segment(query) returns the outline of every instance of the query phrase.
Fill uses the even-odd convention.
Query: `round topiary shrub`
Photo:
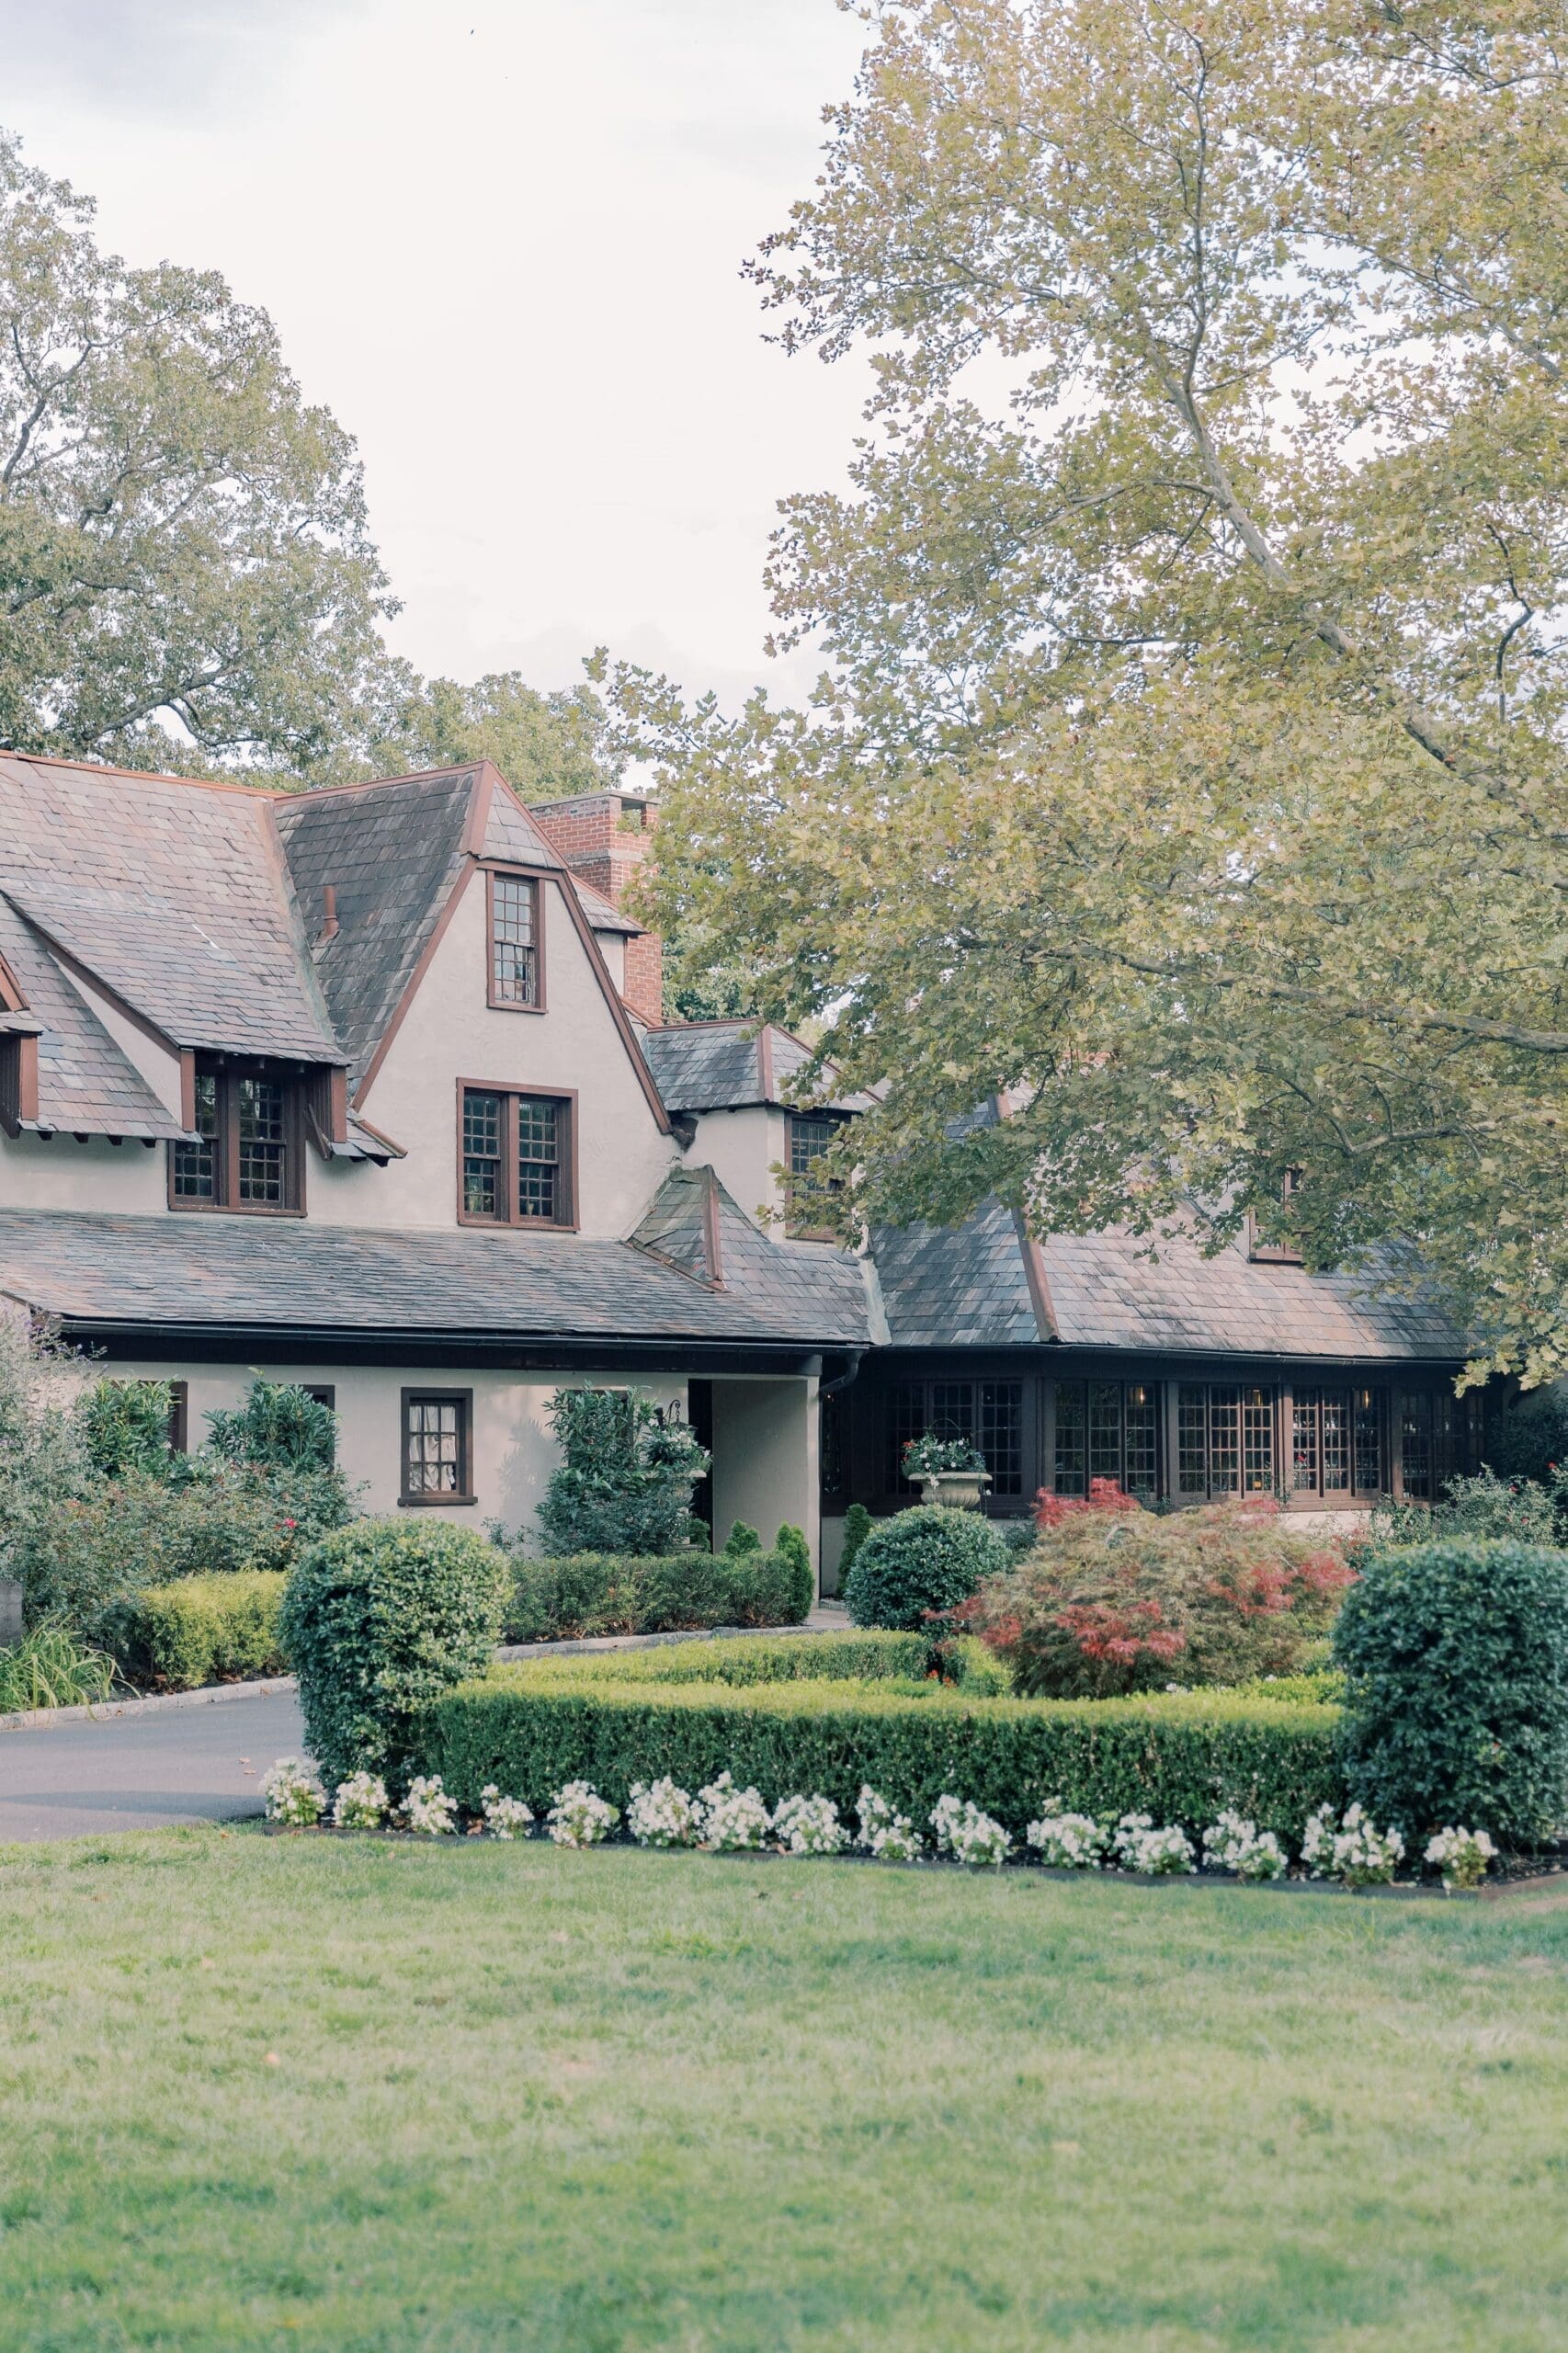
[[[1346,1675],[1346,1768],[1350,1792],[1381,1823],[1397,1824],[1410,1845],[1446,1824],[1482,1828],[1510,1846],[1529,1847],[1559,1827],[1568,1811],[1568,1553],[1516,1542],[1451,1540],[1372,1554],[1346,1598],[1335,1631],[1333,1654]]]
[[[291,1570],[281,1607],[283,1647],[296,1671],[308,1745],[328,1789],[358,1770],[374,1772],[400,1790],[410,1769],[417,1713],[450,1686],[485,1670],[498,1638],[509,1568],[504,1554],[474,1532],[443,1521],[363,1518],[314,1544]]]
[[[857,1551],[843,1589],[851,1621],[859,1626],[903,1630],[919,1628],[928,1613],[949,1609],[971,1596],[982,1579],[1006,1566],[1006,1546],[991,1524],[976,1511],[919,1505],[877,1524]]]

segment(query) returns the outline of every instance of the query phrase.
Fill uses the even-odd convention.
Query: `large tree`
[[[804,712],[755,701],[737,721],[623,670],[618,699],[667,772],[661,911],[752,962],[766,1012],[824,1021],[824,1045],[854,1084],[889,1081],[884,1107],[858,1125],[845,1197],[853,1215],[953,1218],[994,1188],[1045,1230],[1202,1217],[1219,1244],[1250,1213],[1324,1266],[1384,1245],[1381,1281],[1407,1279],[1406,1242],[1471,1323],[1476,1361],[1544,1378],[1568,1361],[1568,1032],[1562,611],[1568,597],[1568,8],[1559,0],[925,0],[881,7],[852,100],[831,110],[824,176],[753,267],[792,351],[873,351],[876,386],[848,495],[788,501],[769,575],[783,639],[821,643],[828,669]],[[989,1095],[1013,1107],[999,1126],[953,1123]]]
[[[171,265],[133,270],[96,243],[91,201],[24,163],[17,141],[0,133],[0,743],[138,766],[253,765],[304,772],[375,732],[388,684],[378,623],[391,607],[368,528],[354,445],[326,410],[303,403],[267,313],[236,301],[220,277]]]

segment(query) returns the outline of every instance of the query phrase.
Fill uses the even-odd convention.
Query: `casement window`
[[[1275,1454],[1276,1392],[1246,1384],[1181,1384],[1177,1392],[1177,1495],[1187,1500],[1272,1493],[1276,1479]]]
[[[488,1004],[498,1009],[540,1012],[545,1007],[543,917],[540,883],[535,877],[487,869],[488,949]]]
[[[814,1163],[829,1150],[836,1139],[843,1120],[831,1113],[787,1113],[788,1150],[787,1232],[795,1238],[826,1238],[818,1203],[803,1202],[797,1217],[794,1196],[802,1180],[809,1178]]]
[[[1054,1392],[1053,1485],[1058,1495],[1084,1497],[1094,1479],[1112,1480],[1128,1494],[1153,1495],[1157,1491],[1159,1470],[1159,1391],[1155,1383],[1105,1381],[1097,1382],[1058,1382]]]
[[[903,1446],[929,1430],[939,1438],[965,1439],[977,1449],[991,1474],[988,1499],[1021,1496],[1025,1486],[1024,1382],[1017,1381],[935,1381],[896,1383],[887,1394],[885,1466],[886,1493],[905,1495],[917,1492],[903,1472]]]
[[[1326,1501],[1345,1500],[1353,1495],[1374,1496],[1387,1490],[1383,1461],[1381,1398],[1374,1390],[1328,1386],[1296,1388],[1291,1400],[1292,1446],[1292,1492],[1298,1495],[1321,1496]]]
[[[487,1226],[575,1227],[575,1097],[461,1082],[459,1090],[459,1222]]]
[[[297,1075],[265,1063],[244,1063],[198,1058],[189,1108],[192,1138],[170,1145],[169,1203],[175,1209],[238,1211],[252,1213],[299,1214],[303,1211],[303,1154],[301,1147],[301,1091]]]
[[[472,1450],[472,1390],[404,1390],[402,1393],[402,1503],[407,1506],[473,1502]]]

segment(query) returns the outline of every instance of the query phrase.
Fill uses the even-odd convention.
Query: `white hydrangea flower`
[[[913,1860],[921,1853],[922,1842],[910,1818],[897,1813],[889,1801],[867,1785],[862,1785],[855,1806],[860,1828],[857,1844],[879,1859],[892,1860]]]
[[[1347,1887],[1390,1883],[1405,1851],[1404,1838],[1395,1826],[1381,1832],[1362,1806],[1353,1803],[1337,1823],[1331,1806],[1321,1807],[1309,1820],[1302,1836],[1302,1854],[1314,1878],[1339,1877]]]
[[[502,1793],[496,1784],[486,1784],[480,1794],[485,1827],[489,1835],[503,1840],[511,1840],[527,1834],[535,1818],[532,1811],[524,1802]]]
[[[936,1833],[938,1852],[948,1852],[965,1866],[1000,1868],[1013,1846],[1012,1837],[1003,1825],[970,1802],[960,1800],[949,1793],[939,1798],[929,1817]]]
[[[1176,1875],[1191,1873],[1197,1869],[1196,1850],[1185,1833],[1176,1826],[1155,1826],[1148,1813],[1125,1813],[1113,1833],[1113,1845],[1121,1869],[1153,1875]]]
[[[1256,1823],[1227,1808],[1203,1834],[1203,1859],[1207,1868],[1232,1871],[1244,1881],[1269,1881],[1285,1876],[1289,1860],[1275,1833],[1258,1831]]]
[[[638,1844],[664,1848],[696,1846],[702,1836],[702,1812],[698,1802],[666,1775],[651,1786],[639,1782],[631,1787],[627,1813],[628,1828]]]
[[[782,1800],[774,1815],[773,1829],[776,1839],[790,1853],[801,1856],[839,1853],[849,1842],[849,1834],[841,1822],[835,1803],[823,1795],[791,1795]]]
[[[1481,1883],[1498,1850],[1487,1832],[1449,1824],[1433,1835],[1425,1850],[1425,1861],[1440,1869],[1445,1889],[1471,1889]]]
[[[364,1830],[378,1827],[390,1811],[390,1801],[383,1779],[362,1769],[338,1784],[334,1796],[333,1820],[339,1828]]]
[[[260,1784],[267,1819],[291,1826],[308,1826],[319,1822],[326,1807],[325,1790],[314,1770],[301,1757],[287,1757],[277,1760],[263,1776]]]
[[[724,1851],[761,1849],[766,1841],[771,1820],[769,1812],[755,1787],[738,1790],[728,1768],[698,1793],[702,1819],[702,1843],[712,1850]]]
[[[1062,1799],[1053,1795],[1043,1800],[1040,1818],[1026,1825],[1026,1843],[1039,1850],[1041,1863],[1049,1867],[1062,1869],[1093,1869],[1100,1867],[1108,1834],[1090,1816],[1063,1810]]]
[[[549,1834],[553,1843],[565,1847],[581,1848],[603,1842],[619,1819],[619,1811],[599,1796],[591,1784],[578,1779],[555,1792],[548,1817]]]
[[[456,1801],[445,1791],[441,1776],[415,1776],[411,1782],[401,1811],[405,1828],[417,1835],[436,1836],[451,1834],[455,1830]]]

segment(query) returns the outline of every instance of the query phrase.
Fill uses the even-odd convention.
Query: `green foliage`
[[[210,1448],[220,1459],[239,1464],[299,1472],[331,1472],[336,1462],[337,1418],[334,1411],[296,1384],[278,1384],[257,1375],[240,1406],[209,1413]]]
[[[0,1714],[97,1702],[108,1697],[115,1678],[115,1661],[102,1652],[83,1646],[70,1630],[47,1620],[29,1629],[19,1644],[0,1651]]]
[[[849,1616],[857,1625],[915,1629],[931,1613],[946,1611],[972,1595],[983,1577],[995,1574],[1006,1563],[1006,1548],[988,1521],[976,1512],[918,1505],[879,1523],[860,1545],[842,1588]]]
[[[983,1472],[986,1467],[983,1456],[969,1438],[944,1438],[929,1430],[906,1442],[903,1449],[903,1476],[913,1481],[924,1475],[944,1472]]]
[[[1335,1634],[1335,1656],[1346,1676],[1346,1771],[1352,1792],[1381,1822],[1399,1824],[1410,1843],[1448,1824],[1484,1829],[1506,1844],[1530,1847],[1560,1828],[1568,1813],[1568,1553],[1514,1542],[1452,1540],[1373,1554],[1346,1600]]]
[[[1378,1245],[1367,1272],[1394,1292],[1420,1280],[1411,1244],[1486,1365],[1545,1378],[1568,1363],[1568,1177],[1559,1142],[1568,644],[1549,620],[1568,595],[1558,451],[1568,435],[1568,306],[1562,301],[1559,193],[1568,170],[1568,69],[1557,12],[1244,0],[1203,12],[1099,0],[918,0],[869,14],[870,48],[830,127],[820,176],[752,267],[788,350],[875,363],[846,487],[787,500],[767,578],[781,645],[820,647],[828,675],[804,710],[756,696],[738,712],[622,669],[611,699],[664,782],[654,911],[752,973],[759,1013],[796,1026],[814,1017],[842,1086],[887,1087],[832,1158],[851,1219],[949,1222],[995,1193],[1044,1233],[1189,1224],[1205,1245],[1236,1239],[1248,1215],[1322,1267]],[[986,1097],[1015,1107],[991,1128],[953,1125]]]
[[[1354,1560],[1374,1552],[1428,1543],[1437,1538],[1479,1540],[1507,1538],[1523,1543],[1551,1546],[1557,1540],[1562,1506],[1562,1482],[1553,1474],[1545,1484],[1529,1479],[1504,1479],[1488,1467],[1473,1477],[1457,1477],[1447,1483],[1440,1499],[1433,1505],[1386,1500],[1380,1502],[1351,1547]]]
[[[171,1690],[191,1689],[224,1680],[244,1679],[283,1672],[287,1665],[280,1635],[280,1614],[286,1578],[279,1571],[264,1571],[179,1578],[123,1600],[106,1613],[103,1634],[123,1674],[133,1683]]]
[[[1331,1625],[1352,1574],[1337,1546],[1295,1529],[1269,1504],[1223,1503],[1162,1517],[1127,1506],[1127,1498],[1113,1490],[1105,1504],[1058,1505],[1029,1554],[984,1584],[960,1617],[1011,1665],[1019,1690],[1056,1697],[1108,1697],[1176,1684],[1229,1686],[1263,1676],[1293,1673]]]
[[[864,1504],[853,1503],[845,1514],[843,1537],[838,1566],[838,1584],[841,1594],[848,1573],[861,1546],[871,1532],[874,1523],[869,1508]]]
[[[813,1592],[811,1573],[792,1555],[754,1552],[739,1556],[694,1552],[658,1556],[582,1554],[557,1559],[512,1558],[512,1586],[506,1604],[505,1631],[508,1642],[698,1629],[720,1625],[780,1625],[801,1622],[809,1613]]]
[[[667,1775],[692,1790],[727,1769],[772,1804],[792,1790],[822,1791],[847,1812],[866,1781],[921,1823],[944,1791],[971,1799],[1019,1837],[1046,1793],[1097,1816],[1140,1809],[1196,1832],[1231,1805],[1295,1845],[1311,1811],[1344,1800],[1334,1710],[1236,1702],[1225,1698],[1082,1702],[979,1699],[933,1684],[924,1689],[806,1677],[736,1688],[725,1683],[570,1674],[565,1659],[543,1670],[505,1667],[439,1699],[422,1724],[420,1760],[470,1807],[491,1780],[539,1808],[567,1779],[585,1778],[613,1803],[625,1806],[631,1783]]]
[[[678,1683],[720,1682],[737,1688],[795,1680],[815,1680],[923,1683],[931,1671],[933,1645],[925,1633],[868,1631],[770,1639],[765,1637],[715,1638],[646,1651],[540,1658],[527,1663],[529,1682],[561,1680],[574,1687],[584,1681]]]
[[[22,1580],[29,1623],[52,1613],[40,1589],[47,1582],[50,1518],[56,1509],[92,1490],[96,1480],[75,1405],[81,1360],[49,1336],[0,1306],[0,1577]]]
[[[816,1574],[809,1543],[803,1529],[785,1522],[777,1532],[773,1548],[773,1556],[793,1564],[797,1579],[797,1590],[805,1604],[800,1616],[808,1614],[816,1595]]]
[[[1485,1449],[1488,1465],[1507,1482],[1529,1481],[1548,1485],[1558,1467],[1568,1470],[1568,1388],[1554,1385],[1529,1391],[1507,1402],[1494,1416],[1488,1428]]]
[[[468,686],[442,676],[424,682],[404,672],[403,697],[387,731],[369,750],[369,767],[376,774],[448,767],[489,758],[523,801],[534,801],[590,793],[614,786],[622,765],[609,734],[607,712],[590,685],[541,694],[515,672],[489,675]]]
[[[723,1550],[727,1557],[735,1558],[762,1551],[762,1540],[758,1530],[737,1519],[732,1526]]]
[[[418,1711],[451,1685],[480,1671],[491,1659],[500,1627],[506,1575],[506,1556],[474,1532],[426,1516],[365,1519],[325,1538],[302,1554],[289,1574],[279,1623],[284,1647],[297,1675],[308,1746],[328,1786],[364,1768],[400,1785],[407,1771]]]
[[[91,1465],[102,1476],[114,1481],[128,1476],[160,1479],[167,1477],[171,1459],[169,1437],[174,1392],[167,1381],[103,1379],[85,1392],[77,1409],[83,1438]]]
[[[690,1540],[692,1491],[710,1461],[685,1423],[664,1418],[649,1400],[626,1392],[582,1387],[558,1390],[548,1415],[562,1449],[562,1461],[552,1473],[537,1518],[549,1552],[558,1556],[585,1552],[655,1555],[680,1552]]]

